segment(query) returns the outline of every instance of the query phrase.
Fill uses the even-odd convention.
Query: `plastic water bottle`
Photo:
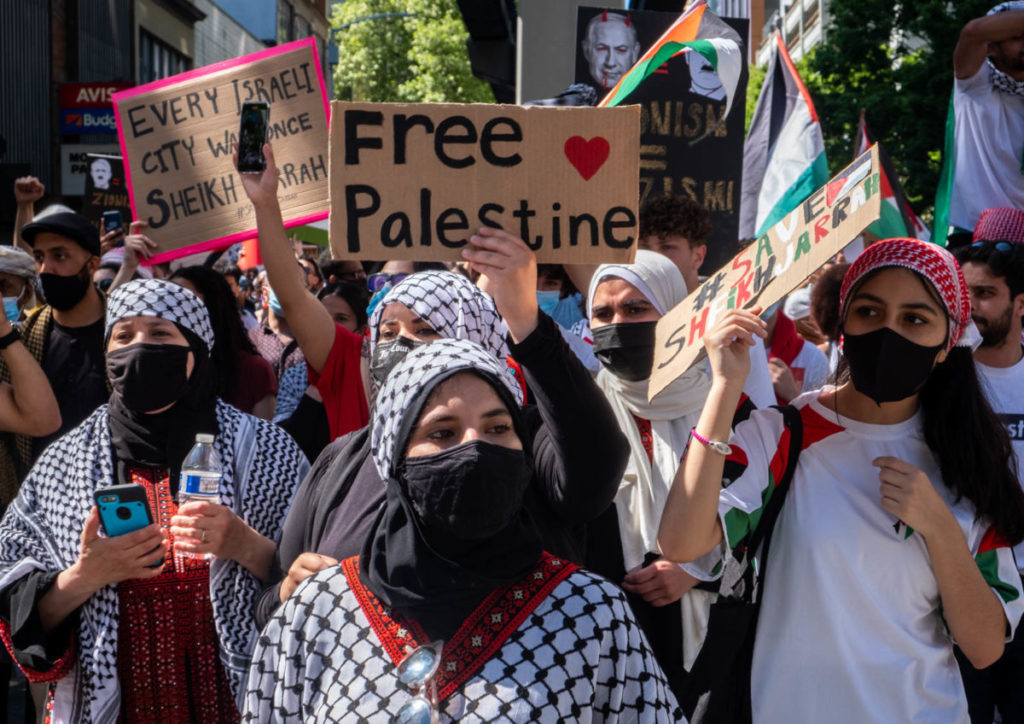
[[[219,489],[222,476],[222,466],[213,444],[215,439],[213,435],[200,433],[196,435],[196,442],[182,464],[179,483],[178,498],[179,506],[194,500],[206,501],[220,503]]]
[[[183,462],[179,478],[178,505],[180,506],[190,501],[206,501],[216,503],[220,502],[219,488],[222,477],[222,466],[214,446],[215,435],[198,433],[195,444]],[[209,554],[202,555],[187,553],[175,553],[176,567],[180,573],[184,569],[180,558],[201,558],[208,561],[213,556]]]

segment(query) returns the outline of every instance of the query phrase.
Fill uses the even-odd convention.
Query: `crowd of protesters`
[[[1024,132],[1024,3],[1004,3],[964,28],[954,61],[961,187],[949,247],[912,239],[861,240],[769,309],[729,310],[705,334],[706,356],[650,400],[657,322],[698,287],[712,229],[708,213],[692,199],[667,194],[643,205],[632,263],[539,266],[529,246],[507,230],[479,227],[458,262],[360,261],[313,254],[289,238],[281,212],[273,147],[265,145],[266,171],[239,176],[257,225],[260,265],[219,252],[158,264],[144,221],[105,234],[68,207],[34,208],[46,190],[34,176],[17,180],[14,244],[0,248],[0,621],[0,702],[11,721],[83,722],[486,721],[714,721],[715,698],[695,700],[695,683],[722,640],[721,602],[742,576],[755,576],[760,610],[744,671],[728,673],[749,722],[1024,722],[1024,584],[1024,177],[1020,165]],[[184,459],[203,435],[212,435],[222,477],[214,499],[183,499]],[[111,536],[97,503],[113,487],[137,490],[149,525]],[[757,549],[764,519],[774,526]]]

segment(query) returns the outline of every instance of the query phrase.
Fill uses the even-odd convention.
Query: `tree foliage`
[[[340,99],[379,102],[493,102],[494,98],[489,85],[473,76],[466,50],[467,33],[455,0],[347,0],[335,7],[331,21],[335,39],[339,49],[339,59],[334,78],[336,97]],[[365,17],[389,14],[408,13],[407,17]]]
[[[889,152],[908,197],[919,213],[931,211],[938,179],[948,105],[953,83],[952,54],[964,23],[985,13],[994,0],[831,0],[827,40],[797,66],[813,98],[821,121],[830,167],[836,173],[852,159],[860,109],[865,108],[868,127]]]

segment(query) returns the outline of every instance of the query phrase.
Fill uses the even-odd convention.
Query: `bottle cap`
[[[203,433],[197,433],[195,439],[196,443],[207,443],[212,444],[215,440],[215,436],[211,434]]]

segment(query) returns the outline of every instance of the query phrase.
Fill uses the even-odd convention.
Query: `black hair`
[[[239,267],[235,265],[227,263],[220,262],[213,266],[214,270],[226,277],[232,277],[237,284],[243,275],[243,273]]]
[[[537,264],[537,271],[538,277],[544,275],[558,280],[560,284],[560,299],[563,299],[574,294],[578,293],[578,290],[561,264]]]
[[[365,326],[368,322],[367,307],[369,303],[369,293],[365,284],[341,280],[330,283],[317,293],[317,299],[322,300],[328,296],[337,296],[345,300],[352,309],[356,317],[357,329]]]
[[[1019,481],[1016,459],[1007,430],[991,407],[977,374],[972,351],[969,347],[953,347],[944,361],[936,365],[918,396],[926,444],[938,460],[943,482],[960,499],[965,498],[972,503],[979,517],[988,519],[1012,546],[1024,541],[1024,494]],[[889,267],[882,267],[864,275],[848,293],[847,300],[852,300],[866,281]],[[925,288],[942,309],[947,309],[933,284],[925,277],[915,271]]]
[[[815,281],[811,292],[810,305],[812,318],[819,329],[829,340],[834,341],[838,339],[840,326],[839,307],[841,284],[850,264],[835,264],[828,269]]]
[[[706,244],[712,230],[709,212],[697,202],[685,196],[671,194],[653,198],[644,204],[640,211],[639,228],[640,239],[653,235],[661,239],[671,236],[680,236],[687,240],[691,248]]]
[[[238,353],[242,351],[256,354],[256,350],[246,333],[241,321],[236,300],[226,280],[222,274],[207,267],[197,265],[179,268],[172,274],[171,279],[180,278],[190,282],[200,294],[209,314],[215,341],[211,354],[218,395],[229,401],[233,399],[240,379]]]
[[[310,264],[312,268],[312,272],[316,275],[319,282],[323,282],[325,278],[316,260],[310,254],[303,254],[298,258],[300,262],[300,266],[302,266],[301,262],[305,261]],[[303,271],[304,275],[310,271],[310,270],[303,266]]]
[[[980,242],[975,245],[962,246],[955,249],[954,255],[961,266],[967,263],[977,263],[985,265],[993,276],[1004,279],[1008,287],[1011,302],[1020,294],[1024,294],[1024,244],[998,240]],[[1010,244],[1011,248],[1003,252],[998,247],[1004,244]]]

